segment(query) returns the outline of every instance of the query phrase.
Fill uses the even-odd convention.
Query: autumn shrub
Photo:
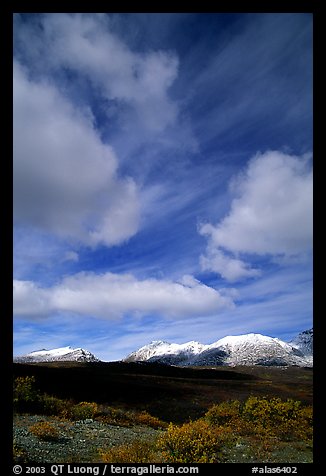
[[[158,418],[151,415],[147,412],[143,411],[139,413],[135,413],[132,417],[133,421],[137,424],[147,426],[156,429],[160,429],[167,428],[168,424],[164,422]]]
[[[13,397],[13,406],[16,411],[25,412],[29,411],[33,412],[37,411],[39,407],[40,397],[37,391],[36,386],[36,381],[34,376],[28,376],[24,377],[18,377],[14,380]]]
[[[30,427],[29,431],[41,440],[48,441],[56,441],[60,438],[60,434],[56,427],[52,424],[48,422],[38,422]]]
[[[313,433],[313,410],[311,406],[306,407],[301,407],[293,418],[289,419],[285,419],[277,428],[280,439],[285,440],[299,440],[304,441],[308,443],[312,443]]]
[[[205,415],[205,419],[211,424],[216,425],[226,425],[234,422],[240,418],[240,402],[236,400],[231,400],[233,401],[228,401],[220,403],[212,406]]]
[[[300,401],[296,401],[292,399],[288,399],[284,401],[277,397],[270,398],[262,397],[256,397],[252,396],[247,399],[242,408],[242,418],[251,423],[256,432],[268,433],[272,436],[275,436],[282,440],[301,439],[308,440],[312,438],[312,407],[303,407]]]
[[[245,402],[233,401],[224,402],[212,406],[205,415],[206,421],[211,425],[227,427],[231,429],[236,435],[257,438],[261,441],[263,448],[269,447],[273,438],[282,441],[297,440],[311,442],[312,438],[312,407],[304,407],[301,402],[290,399],[285,401],[277,397],[263,397],[251,396]]]
[[[104,463],[156,463],[163,462],[153,443],[147,441],[139,440],[130,443],[114,447],[107,450],[100,450],[99,452],[101,459]]]
[[[162,450],[165,462],[178,463],[216,463],[223,460],[223,451],[224,447],[229,445],[233,440],[233,436],[230,429],[221,427],[214,426],[201,419],[193,422],[186,423],[181,426],[177,426],[171,423],[165,433],[161,437],[158,442],[158,447]]]
[[[40,412],[45,415],[54,416],[66,416],[69,408],[69,405],[67,401],[56,397],[45,394],[40,397]]]
[[[129,427],[135,425],[141,425],[150,427],[156,429],[162,429],[167,428],[168,424],[158,418],[151,415],[145,411],[128,411],[118,408],[107,406],[102,406],[98,408],[100,409],[99,414],[97,420],[107,424],[110,424]]]
[[[80,420],[93,419],[99,413],[98,406],[96,403],[92,402],[80,402],[72,407],[71,410],[71,416],[73,420]]]
[[[116,425],[123,426],[131,426],[132,424],[129,412],[125,411],[125,410],[108,406],[100,406],[99,409],[99,415],[95,419],[106,424]]]

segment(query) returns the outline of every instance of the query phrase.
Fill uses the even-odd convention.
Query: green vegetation
[[[32,412],[38,410],[39,402],[40,397],[37,391],[35,384],[36,380],[34,376],[28,376],[24,377],[17,377],[14,382],[13,403],[15,410],[19,412]]]
[[[158,431],[147,440],[141,439],[107,448],[97,448],[98,456],[102,462],[129,463],[162,462],[172,463],[267,462],[306,462],[312,460],[312,406],[303,404],[298,400],[287,398],[260,396],[250,396],[244,400],[228,400],[212,405],[200,418],[180,424],[165,422],[145,411],[134,410],[86,401],[78,402],[40,393],[37,388],[36,379],[32,376],[16,378],[14,382],[14,408],[17,413],[27,413],[52,416],[58,422],[72,422],[78,420],[93,420],[102,424],[128,427],[139,426],[150,427]],[[60,433],[58,427],[48,422],[38,422],[30,427],[29,431],[40,440],[55,442],[59,440]],[[27,458],[22,448],[16,447],[14,453],[18,462]]]
[[[72,404],[72,403],[50,395],[44,394],[39,396],[38,413],[51,416],[62,416],[62,417],[66,416],[68,411]]]

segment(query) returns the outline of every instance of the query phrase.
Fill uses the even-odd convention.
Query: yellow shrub
[[[80,420],[93,419],[98,413],[98,407],[96,403],[92,402],[80,402],[79,404],[75,405],[71,408],[71,414],[73,419],[76,420]]]
[[[134,411],[128,411],[111,407],[105,406],[102,407],[97,420],[107,424],[115,424],[123,426],[143,425],[149,427],[156,429],[162,429],[167,427],[167,423],[163,421],[158,418],[151,415],[145,411],[140,412]]]
[[[296,416],[292,420],[283,422],[279,427],[279,431],[282,435],[282,439],[287,440],[295,439],[304,441],[308,442],[312,442],[313,434],[313,410],[311,406],[300,408]]]
[[[157,463],[162,462],[158,453],[157,453],[153,444],[149,442],[140,440],[134,442],[104,450],[99,451],[102,461],[106,463]]]
[[[251,396],[242,404],[237,401],[231,401],[212,406],[205,415],[205,419],[212,425],[227,427],[232,429],[235,434],[259,438],[269,444],[271,437],[280,440],[298,440],[310,442],[312,438],[312,407],[303,407],[300,401],[296,401],[291,399],[284,401],[276,397],[271,398]]]
[[[40,422],[31,426],[29,430],[32,433],[37,437],[42,440],[49,441],[56,441],[58,440],[60,436],[59,432],[54,425],[53,425],[48,422]]]
[[[213,405],[205,415],[205,419],[210,423],[216,425],[223,425],[228,424],[235,420],[239,418],[240,402],[236,400],[231,401],[223,402],[219,404]]]
[[[159,439],[158,443],[159,447],[163,452],[164,457],[167,462],[180,463],[216,463],[221,461],[222,457],[222,451],[223,447],[230,443],[233,439],[230,429],[219,427],[215,427],[203,420],[198,420],[193,422],[188,423],[178,426],[170,424],[166,433]]]
[[[264,426],[268,426],[278,424],[285,420],[289,420],[296,417],[301,406],[301,402],[288,399],[287,401],[283,401],[279,398],[274,397],[270,399],[252,396],[247,399],[242,408],[242,414],[245,419],[254,422],[258,422]]]
[[[143,411],[143,412],[135,414],[133,418],[134,422],[137,424],[146,426],[154,428],[154,429],[165,428],[167,427],[167,424],[156,417],[155,417],[151,415],[145,411]]]
[[[277,437],[282,440],[295,439],[300,439],[309,440],[312,436],[312,407],[302,407],[301,402],[290,399],[283,401],[279,398],[273,397],[274,398],[256,397],[251,396],[247,399],[242,408],[242,414],[243,420],[251,423],[254,429],[257,434],[262,433]]]

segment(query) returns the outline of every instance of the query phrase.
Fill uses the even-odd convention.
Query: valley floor
[[[124,447],[128,444],[142,440],[150,446],[154,444],[163,431],[143,426],[124,427],[104,424],[93,420],[74,422],[68,421],[64,422],[52,417],[36,415],[16,415],[14,419],[15,463],[96,463],[103,462],[100,451],[106,451],[113,448]],[[293,463],[313,463],[312,446],[303,442],[275,442],[266,450],[256,439],[242,438],[233,447],[225,448],[222,463],[252,463],[256,462]],[[41,441],[29,431],[32,425],[39,422],[48,422],[58,429],[60,436],[58,441]],[[148,462],[164,462],[158,453],[156,461]]]
[[[155,440],[160,430],[156,430],[148,427],[142,426],[124,427],[105,424],[91,419],[83,421],[63,421],[57,418],[40,415],[17,415],[14,416],[14,440],[16,448],[16,462],[20,459],[27,462],[40,463],[74,463],[101,462],[99,451],[108,449],[112,447],[126,444],[139,439],[148,440]],[[58,440],[54,441],[42,441],[30,432],[30,428],[38,422],[48,422],[58,430],[59,434]]]
[[[44,403],[48,413],[43,414],[39,406],[37,412],[19,409],[14,416],[14,448],[15,462],[43,463],[112,462],[168,462],[156,443],[171,431],[172,437],[184,428],[185,434],[181,433],[181,441],[188,431],[197,433],[211,406],[232,400],[244,402],[252,396],[262,399],[276,398],[285,402],[289,399],[298,401],[303,408],[311,407],[313,370],[306,368],[245,367],[225,368],[180,368],[153,364],[143,365],[120,363],[94,363],[90,364],[72,363],[54,363],[50,364],[14,364],[14,377],[25,384],[32,378],[37,390],[37,398]],[[223,446],[218,462],[243,462],[312,463],[312,444],[309,438],[296,437],[287,442],[272,433],[263,439],[255,426],[240,427],[237,431],[237,418],[232,429],[233,442]],[[90,402],[90,410],[95,406],[98,410],[92,418],[78,419],[71,417],[79,409],[80,402]],[[56,437],[48,439],[41,438],[32,431],[39,423],[50,426]],[[121,459],[130,457],[130,450],[140,452],[140,461]],[[55,415],[48,412],[51,402],[61,408]],[[65,410],[69,405],[70,413],[63,417],[62,404]],[[21,398],[25,398],[24,393],[25,389],[20,386]],[[189,421],[195,422],[192,428],[187,426]],[[167,425],[173,421],[172,430]]]
[[[264,396],[276,396],[284,399],[291,398],[298,400],[305,404],[312,404],[313,394],[313,369],[296,367],[240,367],[190,368],[177,367],[158,364],[115,363],[94,363],[60,362],[43,364],[14,364],[14,376],[35,376],[39,390],[48,394],[79,401],[92,401],[122,407],[148,411],[150,414],[168,422],[180,423],[201,417],[212,404],[232,399],[244,400],[251,395]]]

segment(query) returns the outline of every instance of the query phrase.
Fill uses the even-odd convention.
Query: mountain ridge
[[[143,361],[163,363],[174,365],[192,366],[225,365],[233,366],[238,365],[268,365],[283,366],[294,365],[311,367],[313,363],[312,351],[313,329],[299,333],[291,342],[285,342],[280,339],[253,333],[235,336],[227,336],[207,345],[192,341],[182,344],[169,343],[164,341],[153,341],[128,355],[123,361],[127,362],[139,362]]]
[[[280,366],[290,366],[313,367],[313,328],[301,332],[288,343],[280,339],[255,333],[224,337],[211,344],[203,344],[193,340],[182,344],[170,343],[166,341],[158,340],[153,341],[128,355],[122,362],[153,362],[178,366],[240,366],[245,365]],[[45,349],[33,351],[25,355],[14,357],[14,362],[22,363],[53,362],[57,361],[94,362],[101,362],[98,358],[87,350],[68,346],[49,350]]]
[[[69,346],[58,348],[49,350],[45,349],[33,351],[27,354],[20,356],[14,357],[14,362],[21,363],[51,362],[60,361],[92,362],[99,362],[100,360],[93,354],[87,350],[80,348],[73,348]]]

